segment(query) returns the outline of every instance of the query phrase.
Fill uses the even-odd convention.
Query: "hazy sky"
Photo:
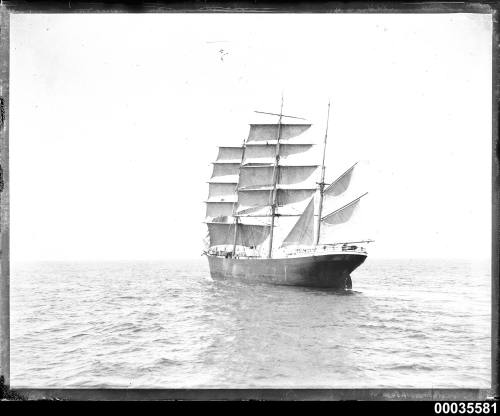
[[[329,180],[358,160],[369,161],[366,204],[367,231],[377,242],[369,247],[373,257],[489,257],[491,240],[491,106],[492,98],[491,59],[492,15],[464,14],[369,14],[193,14],[99,15],[15,14],[11,16],[10,106],[11,260],[46,259],[147,259],[200,258],[205,230],[204,215],[211,165],[219,144],[240,144],[247,133],[253,110],[278,111],[282,90],[285,97],[285,112],[307,117],[322,127],[325,122],[327,100],[333,100],[326,168]]]

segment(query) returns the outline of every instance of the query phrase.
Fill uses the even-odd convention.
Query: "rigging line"
[[[344,243],[345,244],[364,243],[370,243],[376,241],[372,239],[366,239],[368,240],[350,241],[344,241],[333,243],[322,243],[322,245],[333,246]]]
[[[292,116],[281,114],[266,112],[265,112],[254,110],[255,113],[263,114],[274,115],[282,117],[292,118],[296,119],[305,120],[307,119],[300,117]]]
[[[278,123],[276,143],[275,152],[275,160],[273,172],[273,189],[271,195],[272,195],[271,210],[271,224],[269,244],[268,251],[268,258],[272,258],[272,251],[274,231],[275,212],[277,200],[277,187],[279,172],[279,168],[280,140],[282,123],[283,107],[283,91],[281,97],[281,104],[279,118]]]
[[[321,177],[320,183],[318,185],[319,194],[318,209],[318,217],[314,226],[315,233],[314,244],[318,246],[321,226],[321,218],[323,206],[324,185],[325,171],[325,163],[326,149],[328,133],[330,113],[330,100],[328,104],[326,127],[324,139],[323,152],[322,162]]]
[[[266,218],[271,216],[270,214],[266,214],[250,215],[242,215],[238,214],[235,216],[239,217],[243,217],[260,218]],[[303,214],[299,213],[295,213],[297,214],[275,214],[276,216],[287,217],[294,217],[299,216],[299,217]]]
[[[324,142],[323,154],[322,163],[321,183],[321,185],[324,185],[325,167],[325,166],[326,146],[328,134],[329,122],[330,106],[330,102],[328,102],[328,111],[326,128]]]
[[[233,246],[232,255],[234,256],[236,249],[237,241],[238,225],[239,219],[236,215],[237,208],[238,202],[238,188],[240,183],[241,177],[241,169],[244,161],[246,148],[246,143],[247,139],[245,138],[243,141],[241,158],[238,170],[238,183],[235,185],[236,201],[233,206],[232,215],[235,219],[235,226],[233,242]]]

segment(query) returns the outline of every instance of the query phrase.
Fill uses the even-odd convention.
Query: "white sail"
[[[211,218],[222,217],[220,216],[228,217],[232,215],[233,209],[235,202],[224,202],[206,201],[207,206],[206,209],[206,217]]]
[[[348,188],[350,184],[356,164],[351,167],[338,178],[329,185],[324,191],[324,197],[333,196],[338,196],[345,192]]]
[[[350,203],[327,215],[321,219],[321,224],[319,244],[328,244],[340,242],[358,241],[368,238],[365,234],[365,228],[359,214],[362,197],[367,194],[365,193]]]
[[[313,160],[314,152],[312,151],[314,144],[306,143],[295,143],[297,144],[280,143],[280,165],[301,165],[307,160],[312,162]],[[250,143],[246,145],[245,154],[243,164],[274,164],[275,161],[276,145],[257,142],[255,143]]]
[[[315,191],[314,187],[306,188],[288,188],[282,185],[278,186],[278,197],[277,195],[278,203],[278,207],[283,207],[289,205],[298,203],[303,202],[311,196]]]
[[[237,202],[237,197],[236,190],[237,184],[235,183],[209,183],[209,192],[208,201],[215,202]]]
[[[268,186],[272,184],[273,178],[273,166],[259,167],[244,167],[243,165],[240,173],[239,184],[239,189],[243,189],[247,187],[264,186]]]
[[[278,136],[278,124],[252,124],[249,131],[248,142],[257,141],[263,141],[276,140]],[[280,140],[285,140],[293,138],[299,135],[307,130],[311,127],[311,124],[286,124],[282,123],[279,131],[280,135]]]
[[[276,216],[275,219],[275,226],[273,236],[273,248],[274,246],[273,252],[280,251],[282,244],[285,239],[290,233],[296,224],[298,216]]]
[[[258,207],[262,207],[270,205],[271,191],[271,187],[268,187],[268,189],[260,190],[238,190],[238,194],[237,198],[238,202],[237,211],[239,213],[248,209]]]
[[[294,217],[301,216],[307,206],[307,199],[311,194],[312,191],[309,191],[306,196],[295,202],[290,202],[286,204],[277,206],[275,212],[276,216],[296,216]],[[244,217],[269,217],[271,214],[271,205],[266,205],[244,208],[240,205],[236,212],[235,216]]]
[[[277,212],[281,215],[300,215],[305,207],[304,203],[314,192],[314,187],[306,188],[283,188],[280,184],[277,188]],[[268,211],[267,215],[270,214],[269,208],[272,202],[271,200],[272,186],[268,186],[263,189],[249,190],[238,190],[238,202],[237,213],[252,215],[252,210],[249,211],[250,208],[256,208]],[[258,214],[263,215],[262,212]]]
[[[281,185],[310,185],[314,184],[314,180],[313,175],[316,173],[318,165],[303,165],[301,166],[279,166],[278,173],[278,183]],[[274,167],[269,165],[270,166],[243,166],[240,173],[239,188],[244,189],[248,187],[272,186],[273,182],[273,177]]]
[[[269,235],[270,229],[269,225],[247,224],[238,224],[238,229],[237,234],[236,245],[251,247],[255,247],[261,245],[266,240]],[[223,245],[232,245],[234,242],[235,223],[228,223],[208,222],[207,224],[209,232],[210,242],[210,246]]]
[[[231,177],[231,180],[237,182],[237,178],[239,170],[240,163],[221,163],[217,162],[213,164],[213,170],[212,174],[211,179],[217,182],[221,181],[225,181]]]
[[[252,217],[250,216],[260,217],[264,216],[265,217],[270,215],[270,206],[268,205],[257,206],[245,208],[241,208],[240,204],[240,208],[237,210],[235,215],[242,217],[247,216]]]
[[[350,220],[353,215],[356,211],[359,205],[359,199],[341,208],[333,213],[327,215],[321,219],[323,225],[337,225],[342,224]]]
[[[327,187],[324,189],[323,208],[323,217],[325,213],[332,212],[354,200],[354,199],[366,189],[369,179],[370,181],[369,172],[366,168],[366,164],[365,160],[360,162],[357,162],[343,173]]]
[[[306,208],[290,232],[283,241],[281,245],[283,246],[294,245],[312,245],[314,241],[314,197],[310,199],[310,200]]]
[[[216,161],[222,163],[235,163],[239,164],[241,161],[243,150],[242,146],[220,146],[218,154]]]
[[[317,172],[318,165],[302,165],[300,166],[280,166],[279,170],[278,183],[281,185],[314,185],[314,176]]]

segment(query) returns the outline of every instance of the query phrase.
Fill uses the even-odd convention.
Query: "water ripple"
[[[11,377],[13,387],[132,387],[136,388],[225,387],[338,387],[489,388],[490,378],[490,285],[488,264],[472,265],[466,262],[402,261],[368,261],[353,274],[354,291],[337,291],[210,280],[205,259],[201,261],[161,263],[60,263],[14,264],[11,270]]]

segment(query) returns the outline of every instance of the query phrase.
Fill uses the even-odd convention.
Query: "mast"
[[[238,230],[239,218],[236,214],[236,209],[238,202],[233,203],[232,215],[235,219],[235,223],[234,237],[233,242],[232,257],[234,257],[236,250],[237,240]],[[238,173],[238,181],[237,188],[239,185],[241,174],[241,167],[242,167],[245,155],[246,143],[246,139],[244,139],[243,142],[242,150],[242,154],[239,168]]]
[[[330,107],[330,102],[328,102],[328,107],[326,128],[324,140],[323,154],[322,158],[321,173],[321,178],[318,184],[319,194],[318,213],[318,217],[316,218],[315,229],[315,238],[314,245],[318,245],[320,234],[321,221],[323,204],[323,200],[325,181],[324,183],[325,175],[325,162],[326,148],[328,132],[329,121]]]
[[[273,171],[273,188],[270,196],[271,202],[271,221],[268,253],[267,257],[271,258],[272,256],[273,236],[274,232],[274,225],[276,213],[277,199],[277,186],[279,170],[280,141],[281,131],[283,103],[283,93],[281,99],[281,106],[279,116],[277,134],[277,140],[275,154],[275,161]]]

